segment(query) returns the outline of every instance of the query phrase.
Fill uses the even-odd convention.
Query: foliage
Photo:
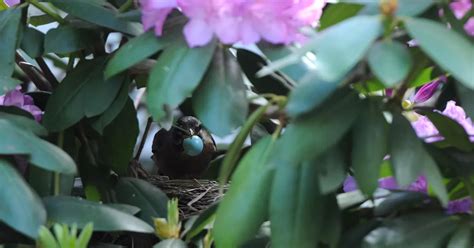
[[[164,1],[165,8],[146,4],[154,0],[27,0],[0,2],[0,200],[0,244],[36,244],[40,247],[84,247],[92,245],[130,246],[136,242],[144,247],[268,247],[367,247],[471,247],[474,233],[474,125],[469,117],[474,118],[474,41],[469,24],[474,21],[474,7],[466,0],[387,0],[375,1],[343,0],[332,3],[316,0],[319,4],[313,16],[321,24],[313,28],[304,14],[305,4],[300,4],[288,11],[269,0],[244,5],[239,1],[229,1],[204,19],[199,15],[201,8],[218,8],[207,1]],[[138,178],[135,169],[152,154],[141,155],[153,119],[161,128],[170,129],[180,115],[194,115],[216,137],[232,137],[230,142],[217,144],[220,155],[202,176],[231,186],[224,197],[208,209],[189,218],[180,218],[177,200],[173,200],[147,180]],[[145,127],[140,119],[150,119]],[[279,24],[278,32],[270,33]],[[280,33],[284,26],[287,36]]]

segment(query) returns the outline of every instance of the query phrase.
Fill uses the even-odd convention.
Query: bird
[[[185,179],[198,178],[207,168],[217,150],[216,144],[212,136],[209,132],[202,124],[200,120],[192,116],[183,116],[176,121],[169,131],[165,129],[161,129],[155,134],[152,147],[152,158],[157,166],[159,175],[166,176],[172,179]]]

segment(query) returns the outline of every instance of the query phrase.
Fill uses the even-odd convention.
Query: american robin
[[[190,116],[183,116],[176,123],[169,131],[162,129],[155,134],[152,147],[153,156],[152,157],[158,168],[158,173],[162,175],[167,176],[173,179],[180,178],[196,178],[206,170],[216,151],[216,145],[214,140],[208,131],[203,127],[201,122],[197,118]]]

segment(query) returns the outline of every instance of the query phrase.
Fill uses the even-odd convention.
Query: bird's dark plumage
[[[159,130],[155,135],[152,148],[153,155],[153,159],[158,167],[158,173],[173,178],[196,178],[206,170],[216,151],[216,144],[209,132],[205,129],[197,118],[190,116],[186,116],[180,118],[172,128],[168,131],[164,129]],[[183,147],[183,141],[192,136],[197,136],[202,139],[204,147],[201,153],[192,157],[186,153]]]

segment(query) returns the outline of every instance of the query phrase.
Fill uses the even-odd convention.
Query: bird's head
[[[178,145],[182,145],[184,153],[190,156],[196,156],[202,153],[204,147],[204,143],[202,139],[199,135],[202,127],[200,122],[197,118],[190,116],[185,116],[180,118],[172,128],[173,136],[176,141],[177,141]]]

